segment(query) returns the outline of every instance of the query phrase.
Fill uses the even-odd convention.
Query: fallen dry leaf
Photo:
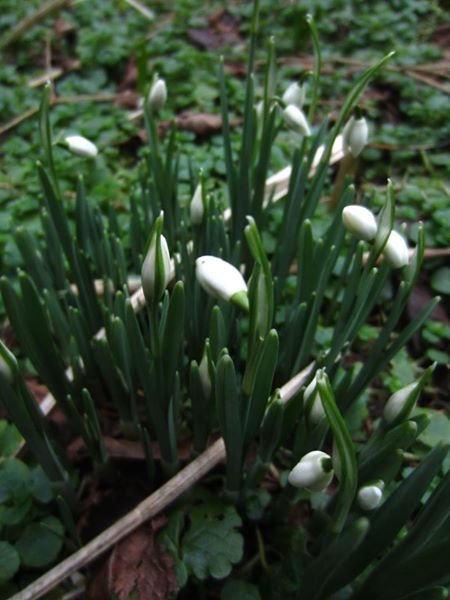
[[[238,20],[223,9],[219,9],[208,17],[209,26],[204,28],[189,28],[187,32],[189,38],[194,44],[202,49],[207,50],[216,49],[225,46],[232,46],[243,43],[243,39],[239,32],[238,25]]]
[[[104,435],[103,440],[108,455],[112,458],[134,460],[145,460],[145,454],[141,443],[135,441],[115,439]],[[67,457],[72,462],[77,462],[90,455],[85,445],[84,441],[79,437],[71,442],[67,448]]]
[[[137,600],[165,600],[169,594],[176,592],[178,588],[173,568],[173,560],[155,540],[154,535],[159,524],[152,524],[135,531],[116,546],[108,562],[107,577],[107,586],[112,598],[114,593],[120,600],[128,600],[134,591]]]

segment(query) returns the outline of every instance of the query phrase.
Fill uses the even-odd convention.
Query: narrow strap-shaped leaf
[[[339,573],[340,565],[346,561],[349,553],[357,551],[358,547],[367,534],[369,527],[369,520],[363,517],[355,521],[345,530],[337,536],[326,546],[318,557],[312,561],[304,573],[302,579],[301,596],[312,600],[329,598],[329,594],[336,589],[333,580],[334,576]]]
[[[387,548],[404,525],[407,518],[415,509],[432,480],[437,473],[447,453],[448,448],[438,444],[407,479],[403,481],[371,518],[371,525],[369,533],[358,549],[357,553],[349,556],[348,564],[342,567],[340,577],[342,586],[350,582]]]
[[[259,359],[256,365],[253,389],[248,400],[244,431],[245,445],[247,446],[256,434],[259,428],[264,415],[271,392],[273,380],[278,358],[278,349],[279,345],[277,332],[273,329],[268,334],[262,347]]]
[[[215,386],[217,413],[220,427],[224,440],[226,449],[227,463],[226,467],[227,473],[227,487],[229,491],[236,492],[240,489],[242,473],[243,449],[243,436],[241,416],[241,410],[234,366],[232,359],[228,354],[224,354],[219,361],[217,366]]]
[[[389,561],[393,561],[396,565],[409,557],[415,555],[433,541],[433,538],[445,532],[447,526],[447,532],[450,536],[450,531],[448,526],[450,514],[450,470],[436,488],[415,520],[412,527],[405,536],[382,562],[387,566]]]
[[[338,452],[341,472],[339,475],[340,481],[331,527],[332,533],[339,533],[343,529],[349,511],[356,493],[358,480],[357,479],[357,465],[355,451],[353,443],[344,420],[336,404],[334,397],[328,378],[323,370],[319,370],[316,375],[318,389],[325,413],[332,432],[334,441]]]
[[[436,544],[428,545],[410,559],[400,564],[395,564],[395,568],[389,569],[377,567],[371,572],[359,592],[354,596],[354,600],[376,600],[381,596],[386,600],[396,600],[410,593],[438,584],[443,577],[450,581],[449,567],[450,535]]]
[[[184,332],[184,318],[185,314],[184,299],[184,287],[183,282],[178,281],[175,285],[171,295],[167,316],[162,336],[162,355],[164,370],[164,377],[169,381],[173,379],[179,359]]]
[[[285,406],[280,400],[279,391],[276,390],[267,407],[261,427],[261,432],[259,448],[258,450],[262,460],[265,463],[269,463],[272,459],[274,453],[278,447],[282,436]]]

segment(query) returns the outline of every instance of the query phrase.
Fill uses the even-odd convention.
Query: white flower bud
[[[356,158],[367,144],[368,140],[368,127],[366,119],[363,117],[355,119],[353,115],[345,126],[343,131],[344,149],[346,153],[350,153]]]
[[[366,485],[360,488],[357,495],[357,501],[361,509],[365,511],[371,511],[377,508],[380,504],[383,498],[383,494],[384,482],[380,480],[375,483],[370,485]]]
[[[312,451],[305,455],[292,470],[288,477],[289,483],[295,487],[306,488],[312,491],[320,491],[326,488],[330,483],[333,477],[333,470],[326,467],[326,463],[331,459],[329,455],[321,451]]]
[[[196,276],[199,283],[207,293],[218,299],[233,302],[245,310],[248,310],[248,304],[247,285],[238,269],[229,263],[215,256],[201,256],[196,261]]]
[[[163,285],[162,289],[156,290],[156,234],[152,240],[143,263],[141,272],[142,286],[146,300],[148,302],[159,299],[170,281],[171,275],[171,264],[170,255],[166,239],[162,234],[160,237],[160,242],[163,270]]]
[[[204,213],[203,197],[202,185],[198,184],[195,191],[191,201],[190,208],[190,215],[192,224],[196,225],[200,225],[203,221]]]
[[[315,425],[321,422],[326,416],[317,386],[316,378],[314,377],[310,384],[305,388],[303,399],[305,408],[308,412],[308,418],[311,423]]]
[[[368,241],[375,238],[377,231],[377,222],[372,212],[363,206],[355,205],[349,205],[344,208],[342,214],[342,220],[345,227],[355,236],[360,239]]]
[[[294,105],[301,109],[304,104],[305,100],[305,88],[302,84],[301,86],[294,82],[288,86],[284,93],[282,97],[283,102],[287,105]]]
[[[394,268],[401,268],[409,264],[409,255],[408,246],[404,238],[396,231],[392,230],[385,246],[383,250],[383,254],[390,265]]]
[[[68,149],[75,154],[79,156],[91,158],[95,158],[98,154],[98,150],[96,146],[91,141],[84,137],[79,135],[75,135],[71,136],[67,136],[65,139]]]
[[[418,384],[417,382],[414,382],[402,388],[390,396],[384,408],[383,412],[383,416],[387,423],[391,423],[395,420],[402,410],[411,394],[414,392]]]
[[[165,81],[162,79],[157,79],[151,88],[148,99],[149,105],[151,109],[155,111],[159,111],[163,107],[166,102],[167,98],[167,89]]]
[[[296,106],[290,103],[284,110],[282,114],[285,121],[290,128],[306,137],[308,137],[312,134],[306,118],[302,110]]]

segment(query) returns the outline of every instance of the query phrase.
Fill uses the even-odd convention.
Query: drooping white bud
[[[202,223],[204,215],[203,192],[201,183],[199,183],[196,188],[190,204],[190,215],[192,224],[196,225],[200,225]]]
[[[154,111],[159,111],[163,107],[166,102],[167,98],[167,89],[166,84],[164,79],[158,78],[153,84],[150,90],[148,100],[150,108]]]
[[[371,211],[363,206],[355,205],[349,205],[344,208],[342,214],[342,220],[345,227],[355,236],[360,239],[368,241],[375,238],[377,231],[377,223],[375,217]]]
[[[326,416],[325,410],[324,410],[319,391],[317,387],[317,382],[315,376],[310,383],[305,389],[303,398],[304,402],[305,410],[307,411],[309,420],[313,425],[320,423]]]
[[[402,410],[411,394],[414,393],[418,385],[418,382],[413,382],[397,391],[391,395],[386,404],[383,411],[383,416],[386,422],[390,423],[395,420]],[[412,411],[413,406],[411,406]]]
[[[65,141],[69,150],[73,153],[79,156],[90,158],[94,158],[98,155],[98,150],[96,146],[91,141],[84,137],[79,135],[73,135],[65,137]]]
[[[344,147],[346,154],[350,153],[356,158],[367,144],[368,140],[368,125],[366,120],[364,117],[356,118],[352,116],[345,126],[343,131]]]
[[[141,276],[144,295],[148,303],[155,300],[159,300],[160,297],[169,283],[171,275],[171,264],[170,255],[166,239],[162,234],[160,237],[160,246],[162,262],[161,264],[163,280],[160,283],[160,289],[156,289],[157,285],[156,276],[156,261],[157,259],[156,244],[157,235],[154,235],[142,265]]]
[[[197,280],[206,292],[216,298],[231,302],[238,305],[245,310],[248,310],[248,303],[247,284],[238,269],[231,264],[218,257],[212,256],[202,256],[196,259],[196,274]]]
[[[401,268],[409,264],[409,255],[408,246],[405,239],[396,231],[392,230],[385,246],[383,250],[383,254],[390,265],[394,268]]]
[[[378,480],[378,481],[372,484],[361,487],[358,492],[357,497],[357,501],[361,509],[365,511],[371,511],[377,508],[380,504],[382,500],[383,496],[384,483],[382,480]]]
[[[308,138],[311,134],[311,131],[307,121],[306,117],[301,109],[294,105],[290,103],[284,110],[282,114],[285,121],[290,128]]]
[[[284,93],[282,97],[283,102],[287,105],[296,105],[300,110],[303,106],[305,101],[305,88],[302,84],[301,86],[294,82],[288,86]]]
[[[312,491],[320,491],[326,488],[330,483],[333,477],[333,471],[329,465],[330,459],[329,455],[321,451],[312,451],[305,455],[292,470],[288,477],[289,483],[295,487],[302,488],[306,488]]]

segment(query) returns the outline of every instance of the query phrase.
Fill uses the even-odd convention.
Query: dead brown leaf
[[[212,14],[208,18],[208,27],[202,28],[189,28],[187,32],[189,38],[194,44],[202,49],[207,50],[215,49],[226,46],[231,46],[244,43],[238,28],[238,20],[224,9],[220,9]]]
[[[130,460],[145,460],[145,454],[141,443],[133,441],[116,439],[108,436],[104,436],[103,441],[108,455],[112,458]],[[69,460],[73,462],[77,462],[90,455],[83,440],[78,437],[71,442],[67,448],[67,455]]]
[[[176,122],[179,128],[185,130],[190,131],[200,136],[204,136],[221,131],[222,127],[222,119],[220,115],[205,113],[199,113],[183,112],[177,116]],[[232,119],[229,126],[234,127],[240,123],[240,119]]]
[[[178,588],[173,568],[173,560],[155,540],[156,527],[161,524],[152,523],[133,532],[115,547],[108,562],[107,579],[107,586],[111,597],[115,594],[119,600],[128,600],[134,591],[138,600],[164,600],[170,594],[176,592]]]

